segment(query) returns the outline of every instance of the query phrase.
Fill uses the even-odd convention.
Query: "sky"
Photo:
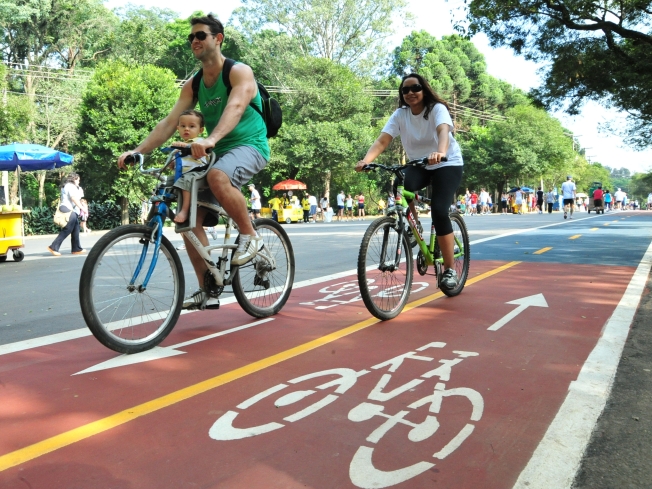
[[[621,127],[625,122],[625,116],[617,111],[607,109],[594,102],[587,102],[578,116],[572,117],[560,112],[552,113],[557,119],[577,137],[581,146],[586,149],[586,156],[591,161],[596,161],[613,168],[627,167],[632,173],[652,171],[652,149],[643,152],[635,151],[625,145],[622,138],[610,133],[600,132],[599,125],[608,122],[621,122]],[[408,5],[407,10],[413,14],[414,19],[411,25],[394,25],[395,34],[387,38],[387,49],[393,49],[413,30],[425,30],[437,38],[454,33],[452,11],[462,4],[462,0],[407,0]],[[516,55],[508,48],[491,48],[486,37],[480,34],[472,39],[478,50],[484,54],[489,74],[526,91],[539,85],[542,77],[537,73],[538,66],[534,63]],[[154,7],[170,9],[187,18],[195,11],[213,12],[225,23],[230,19],[232,11],[240,5],[240,0],[196,0],[186,3],[175,0],[106,0],[104,4],[109,8],[122,7],[129,3],[149,8]]]

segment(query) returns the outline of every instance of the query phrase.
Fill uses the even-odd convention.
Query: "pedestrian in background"
[[[79,214],[83,205],[81,199],[83,192],[79,186],[80,178],[78,174],[73,172],[68,175],[61,190],[60,197],[59,211],[63,213],[70,213],[67,225],[63,227],[51,245],[46,248],[53,256],[61,256],[59,249],[65,239],[71,235],[71,254],[78,255],[86,252],[81,246],[79,237],[80,231],[80,227]]]
[[[248,187],[250,191],[251,212],[251,216],[254,220],[260,217],[260,213],[262,206],[262,204],[259,192],[256,189],[254,184],[250,184]]]
[[[554,204],[556,200],[556,196],[553,192],[553,188],[551,187],[549,191],[546,195],[547,210],[550,215],[552,213]]]
[[[301,204],[303,212],[303,217],[304,223],[308,223],[310,220],[310,207],[309,194],[306,192],[304,195],[303,199],[301,200]]]

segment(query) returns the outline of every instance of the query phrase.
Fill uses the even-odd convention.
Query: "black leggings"
[[[431,213],[435,231],[438,236],[445,236],[453,232],[452,225],[449,216],[450,207],[455,196],[455,193],[461,182],[463,170],[463,166],[448,166],[432,170],[427,170],[424,168],[408,166],[405,171],[405,183],[404,188],[409,191],[414,192],[429,186],[431,187]],[[394,187],[394,193],[396,193],[397,182],[395,180]]]

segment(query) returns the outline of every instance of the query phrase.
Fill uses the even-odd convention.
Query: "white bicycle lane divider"
[[[210,428],[209,437],[220,442],[224,442],[262,435],[276,431],[304,419],[336,401],[356,384],[357,379],[374,371],[384,372],[364,401],[348,411],[347,419],[355,424],[376,419],[378,425],[366,438],[366,444],[358,447],[350,462],[348,475],[355,486],[366,489],[389,487],[412,479],[434,467],[432,459],[443,460],[457,450],[474,431],[474,423],[480,420],[484,411],[484,399],[477,390],[466,387],[446,388],[446,382],[450,381],[454,366],[469,358],[479,356],[477,352],[453,350],[447,352],[438,360],[439,366],[427,365],[427,371],[400,386],[386,390],[393,374],[406,362],[413,369],[415,362],[433,362],[436,357],[420,353],[433,349],[445,349],[446,342],[431,342],[412,351],[394,357],[359,372],[349,368],[336,368],[310,373],[272,387],[251,397],[225,413]],[[438,451],[428,456],[430,460],[422,461],[395,470],[385,471],[375,468],[373,460],[375,446],[396,426],[409,426],[407,442],[418,443],[428,440],[435,436],[441,424],[438,418],[445,397],[465,397],[468,401],[469,422]],[[311,404],[283,418],[284,423],[273,421],[245,428],[237,428],[232,425],[241,412],[277,394],[281,394],[272,404],[268,403],[272,416],[278,408],[289,406],[321,392],[327,392],[332,391]],[[422,384],[426,384],[427,395],[411,403],[407,407],[393,414],[385,412],[385,403],[405,393],[413,391]],[[311,389],[285,391],[293,386],[316,379],[336,377]],[[414,417],[416,412],[424,420],[419,423],[408,421],[407,416]]]

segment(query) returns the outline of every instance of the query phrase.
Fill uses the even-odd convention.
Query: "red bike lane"
[[[0,356],[0,487],[92,487],[151,488],[174,487],[290,487],[336,488],[353,487],[465,487],[510,488],[544,434],[631,279],[632,268],[473,261],[470,285],[455,299],[441,298],[432,284],[433,277],[415,275],[411,307],[394,320],[375,324],[357,296],[354,276],[296,289],[283,311],[271,321],[221,337],[174,348],[185,353],[120,367],[78,373],[117,356],[90,338]],[[235,305],[185,316],[162,346],[166,348],[254,322]],[[586,279],[600,274],[600,282]]]

